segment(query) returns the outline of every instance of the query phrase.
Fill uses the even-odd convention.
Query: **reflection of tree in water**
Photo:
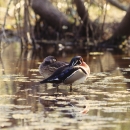
[[[1,71],[2,73],[1,73],[1,76],[5,75],[6,73],[5,73],[5,67],[4,67],[4,63],[3,62],[1,54],[2,53],[0,48],[0,63],[1,63]],[[8,94],[8,85],[6,81],[4,81],[4,85]],[[2,83],[0,83],[0,86],[3,86]],[[1,43],[0,43],[0,46],[1,46]],[[0,41],[1,42],[1,41]]]
[[[29,87],[30,78],[33,77],[33,72],[34,71],[30,72],[31,68],[38,68],[35,66],[39,66],[35,63],[35,56],[33,52],[33,50],[26,51],[26,50],[21,51],[20,44],[18,43],[10,43],[7,47],[3,49],[0,56],[1,68],[2,71],[1,75],[2,81],[1,82],[1,86],[9,86],[11,86],[7,88],[9,89],[8,92],[9,90],[11,95],[12,94],[16,92],[20,86]],[[3,81],[7,84],[5,85],[3,83]]]
[[[115,60],[112,54],[113,53],[107,52],[103,52],[105,53],[97,53],[97,55],[93,55],[93,53],[91,57],[92,57],[91,62],[90,60],[91,71],[95,73],[98,72],[106,72],[115,70],[118,65]]]

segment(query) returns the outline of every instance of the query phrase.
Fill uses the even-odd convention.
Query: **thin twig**
[[[2,28],[2,33],[1,38],[4,36],[6,38],[5,28],[7,15],[8,15],[9,7],[11,3],[12,0],[10,0],[7,6],[6,12],[4,18],[4,22]]]
[[[22,8],[15,8],[17,7],[16,4],[18,3],[13,4],[15,5],[14,14],[15,21],[16,23],[15,22],[17,29],[17,34],[20,38],[21,32],[20,25],[18,21],[20,21],[20,16],[19,18],[20,10]],[[19,1],[18,1],[19,3],[21,2]],[[18,17],[17,15],[18,13]],[[21,5],[20,4],[20,6],[21,6]]]
[[[104,14],[102,26],[102,30],[101,31],[103,35],[105,21],[106,19],[107,10],[107,6],[108,2],[106,1],[105,11]]]
[[[2,33],[0,37],[0,60],[2,65],[3,73],[4,75],[5,73],[5,72],[4,69],[5,71],[4,67],[1,55],[1,50],[2,46],[1,48],[1,42],[3,37],[6,38],[5,28],[7,15],[8,15],[9,7],[11,3],[12,0],[10,0],[7,6],[6,15],[5,13],[4,22],[2,28]]]

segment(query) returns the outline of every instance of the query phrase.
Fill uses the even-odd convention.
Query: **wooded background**
[[[40,45],[45,50],[47,45],[53,46],[56,50],[60,45],[61,49],[69,47],[74,48],[86,50],[86,49],[93,50],[100,50],[108,48],[117,49],[121,49],[128,48],[129,44],[130,26],[130,4],[129,0],[14,0],[9,0],[2,4],[1,9],[5,9],[4,14],[0,19],[1,26],[0,28],[1,34],[0,38],[5,38],[8,33],[12,33],[16,35],[20,38],[22,42],[22,46],[27,47],[29,43],[35,50],[37,45]]]

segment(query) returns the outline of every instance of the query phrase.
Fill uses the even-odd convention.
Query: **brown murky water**
[[[69,92],[69,86],[60,86],[59,95],[55,94],[56,90],[51,84],[44,85],[40,85],[39,82],[42,78],[38,72],[38,67],[42,60],[44,56],[33,55],[32,49],[27,52],[25,50],[21,53],[19,44],[11,44],[1,51],[0,70],[0,129],[5,130],[129,130],[130,128],[130,56],[126,55],[113,55],[109,52],[84,54],[83,56],[84,60],[88,63],[91,69],[91,74],[86,82],[86,83],[74,86],[73,87],[73,92]],[[57,57],[59,60],[68,61],[75,55],[63,57]]]

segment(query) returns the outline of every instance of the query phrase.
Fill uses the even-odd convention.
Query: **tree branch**
[[[32,3],[32,7],[35,13],[39,15],[40,15],[40,17],[48,23],[48,24],[57,29],[62,29],[62,26],[69,26],[70,24],[66,16],[62,13],[56,8],[53,6],[49,0],[33,0]]]
[[[110,4],[124,11],[127,11],[128,9],[128,7],[126,7],[119,3],[119,1],[115,0],[107,0]]]

